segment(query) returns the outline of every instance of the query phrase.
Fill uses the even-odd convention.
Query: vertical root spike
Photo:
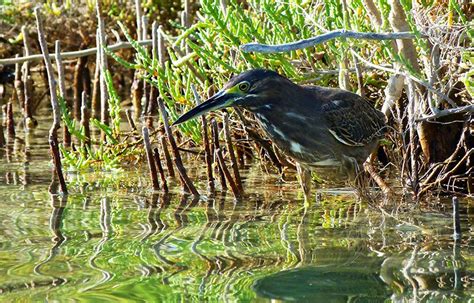
[[[143,140],[149,168],[150,174],[151,180],[152,178],[153,189],[155,190],[159,190],[159,184],[155,162],[155,161],[151,147],[148,128],[145,125],[142,129]]]

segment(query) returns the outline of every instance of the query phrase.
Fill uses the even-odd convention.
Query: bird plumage
[[[258,70],[253,70],[241,74],[230,81],[226,86],[230,87],[242,81],[249,81],[254,89],[250,89],[249,93],[258,95],[247,100],[237,101],[236,105],[241,106],[253,112],[268,135],[284,153],[307,166],[337,166],[353,160],[359,165],[363,163],[385,133],[385,126],[384,115],[373,107],[362,97],[351,92],[340,89],[315,86],[299,86],[286,78],[272,71]],[[283,87],[288,89],[279,89]]]
[[[178,119],[176,123],[180,123],[208,111],[231,106],[243,107],[254,114],[272,141],[285,153],[301,164],[307,166],[326,166],[345,165],[350,162],[357,166],[363,163],[378,144],[385,131],[384,115],[369,104],[367,100],[358,95],[345,90],[315,86],[300,86],[273,71],[261,69],[257,69],[244,72],[232,78],[219,93]]]

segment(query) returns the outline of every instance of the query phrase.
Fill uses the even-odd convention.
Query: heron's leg
[[[300,163],[296,163],[296,165],[298,176],[298,180],[303,190],[305,198],[305,204],[308,204],[311,198],[311,173],[310,169],[306,167],[301,165]]]

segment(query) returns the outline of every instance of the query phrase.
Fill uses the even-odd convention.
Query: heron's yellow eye
[[[244,82],[239,83],[238,87],[240,91],[245,92],[247,92],[250,88],[250,83],[246,81],[242,81]]]

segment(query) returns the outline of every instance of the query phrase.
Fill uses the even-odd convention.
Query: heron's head
[[[272,100],[272,96],[278,95],[278,91],[282,89],[284,85],[294,84],[284,77],[273,71],[261,69],[254,69],[242,73],[234,77],[226,83],[222,89],[204,102],[184,114],[175,121],[174,125],[179,124],[204,114],[208,112],[229,107],[240,106],[251,109],[260,105],[264,105]]]

